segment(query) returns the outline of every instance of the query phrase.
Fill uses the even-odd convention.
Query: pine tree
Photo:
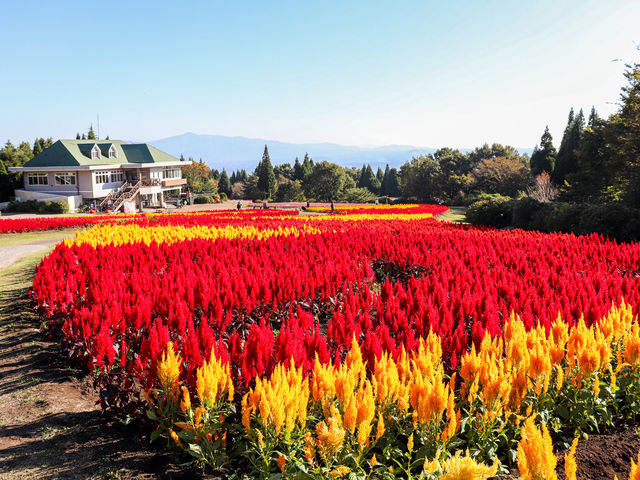
[[[596,122],[600,119],[594,106],[592,106],[588,121],[588,127],[593,128]]]
[[[554,171],[556,159],[556,150],[552,142],[552,138],[547,125],[541,138],[540,147],[536,146],[530,160],[530,168],[531,172],[535,177],[545,171],[550,174]]]
[[[77,132],[76,139],[76,140],[80,140],[81,138],[80,134],[78,133]]]
[[[87,139],[91,140],[95,140],[96,138],[95,133],[91,124],[89,131],[88,132]]]
[[[305,156],[303,160],[302,167],[303,178],[301,179],[303,180],[309,175],[313,172],[313,165],[309,158],[308,153],[305,153]]]
[[[381,186],[384,178],[384,173],[380,167],[379,166],[376,173],[376,177],[380,183]]]
[[[574,117],[573,110],[571,108],[568,121],[557,157],[556,165],[551,177],[552,181],[558,185],[563,184],[568,174],[577,172],[578,166],[575,152],[579,149],[580,140],[584,129],[584,116],[582,108],[578,115]]]
[[[400,183],[399,181],[398,170],[395,168],[390,169],[386,185],[386,195],[392,197],[396,197],[400,196]]]
[[[384,172],[383,177],[381,184],[380,194],[385,196],[388,195],[388,186],[390,169],[389,164],[387,164]]]
[[[86,137],[84,133],[83,133],[81,138],[82,140],[86,140]]]
[[[224,167],[220,176],[218,188],[221,193],[225,193],[229,199],[230,195],[231,197],[231,185],[232,185],[230,180]]]
[[[43,152],[43,147],[44,139],[36,139],[34,142],[33,150],[33,154],[34,156],[39,154]]]
[[[3,175],[7,175],[7,171],[5,166],[1,159],[0,162],[0,176]]]
[[[294,171],[294,180],[303,180],[304,176],[302,165],[300,162],[298,157],[296,157],[295,160],[293,169]]]
[[[105,140],[110,140],[109,136],[107,135],[105,138]]]
[[[265,193],[268,200],[275,196],[276,188],[276,179],[271,162],[267,146],[266,144],[265,147],[262,159],[257,168],[256,173],[258,177],[258,188]]]
[[[185,160],[184,156],[185,155],[181,154],[179,160],[182,162],[186,161]]]

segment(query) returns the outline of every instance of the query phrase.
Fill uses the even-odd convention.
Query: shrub
[[[478,201],[472,204],[467,208],[466,217],[467,221],[475,225],[481,225],[492,226],[498,228],[502,228],[511,224],[512,220],[512,199],[509,197],[497,196],[497,197],[485,200]]]
[[[193,202],[195,204],[209,204],[214,203],[213,199],[209,196],[198,196],[200,197],[196,197]]]
[[[219,195],[219,200],[222,201],[226,201],[228,198],[226,193],[222,192]]]
[[[55,214],[68,213],[69,209],[69,204],[65,201],[54,202],[50,201],[46,202],[34,200],[26,200],[28,201],[20,202],[14,201],[10,202],[7,208],[7,211],[14,212],[53,213]]]
[[[541,202],[538,201],[530,197],[525,197],[525,198],[518,200],[513,203],[513,210],[512,219],[513,225],[519,228],[526,228],[531,224],[532,218],[537,211],[541,208]]]

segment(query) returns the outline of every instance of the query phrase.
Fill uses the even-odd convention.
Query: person
[[[331,202],[331,212],[334,213],[334,203],[332,199]]]
[[[107,203],[108,209],[111,210],[112,208],[112,203],[113,203],[111,199],[109,199]]]
[[[308,209],[310,207],[310,203],[308,200],[306,203],[306,208]]]
[[[242,206],[242,205],[241,201],[238,201],[236,206],[238,211],[241,210]]]
[[[92,202],[90,204],[90,213],[95,213],[95,204],[96,203]]]
[[[187,191],[186,196],[185,206],[188,202],[189,205],[191,205],[191,192],[189,191]]]
[[[379,205],[379,200],[377,199],[376,198],[375,203],[376,206]]]
[[[264,201],[263,204],[263,208],[264,210],[268,209],[267,201]]]

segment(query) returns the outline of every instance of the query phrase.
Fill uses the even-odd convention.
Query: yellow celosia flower
[[[177,384],[180,374],[180,369],[181,361],[180,356],[175,354],[172,342],[168,342],[165,351],[162,355],[157,367],[157,373],[158,381],[166,393],[173,392],[177,389]]]
[[[316,427],[317,443],[316,441],[317,447],[321,455],[326,459],[332,458],[337,453],[341,450],[344,441],[345,431],[342,427],[340,420],[337,416],[334,416],[336,412],[327,420],[328,424],[323,421],[319,422]]]
[[[331,476],[335,478],[340,478],[349,473],[350,471],[349,467],[344,466],[340,466],[330,472]]]
[[[457,451],[454,456],[449,458],[442,463],[443,474],[440,480],[483,480],[495,476],[497,472],[498,466],[497,461],[491,466],[478,463],[466,453],[464,457],[461,456],[461,452]]]
[[[374,467],[378,464],[377,459],[375,454],[373,454],[370,460],[370,463],[372,467]]]
[[[205,361],[203,365],[196,370],[196,390],[201,403],[212,407],[220,397],[226,392],[228,401],[232,401],[234,392],[233,383],[228,364],[223,365],[215,356],[214,352],[212,349],[209,361]]]
[[[189,392],[187,388],[183,386],[182,388],[183,396],[181,402],[181,412],[185,412],[191,408],[191,403],[190,396]]]
[[[578,438],[576,437],[573,442],[568,454],[565,454],[565,480],[576,480],[577,464],[576,466],[575,454],[578,442]]]
[[[522,437],[518,445],[517,454],[517,461],[522,480],[557,480],[555,469],[557,461],[553,452],[553,448],[548,429],[544,425],[540,430],[536,427],[533,417],[529,417],[525,422],[522,429]]]

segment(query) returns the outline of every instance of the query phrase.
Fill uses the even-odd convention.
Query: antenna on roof
[[[99,116],[99,112],[97,115],[97,139],[100,139],[100,131]]]

